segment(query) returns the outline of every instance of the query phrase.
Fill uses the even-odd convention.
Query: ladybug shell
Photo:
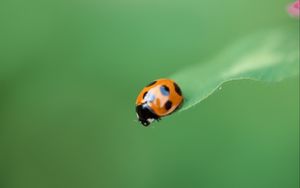
[[[147,103],[153,113],[160,117],[169,115],[170,114],[180,107],[183,101],[183,98],[182,93],[179,87],[173,80],[167,79],[161,79],[154,81],[148,85],[144,88],[143,89],[138,96],[136,102],[136,106]]]

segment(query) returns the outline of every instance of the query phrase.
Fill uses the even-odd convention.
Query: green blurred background
[[[192,64],[205,62],[237,39],[257,31],[285,25],[295,25],[298,21],[289,17],[285,10],[288,0],[231,0],[225,1],[195,0],[74,0],[32,1],[1,0],[0,5],[0,188],[111,188],[115,187],[136,188],[198,187],[213,188],[297,188],[299,171],[298,155],[299,91],[299,78],[293,78],[277,84],[269,84],[251,81],[237,81],[225,84],[223,88],[195,107],[181,113],[175,114],[148,128],[144,128],[135,121],[134,105],[136,96],[143,86],[152,80],[170,75]]]

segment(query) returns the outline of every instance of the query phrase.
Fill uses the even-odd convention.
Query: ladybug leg
[[[149,126],[150,123],[146,121],[142,121],[142,123],[141,121],[142,125],[146,127]]]

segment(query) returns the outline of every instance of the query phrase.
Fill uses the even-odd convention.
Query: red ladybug
[[[182,105],[184,98],[181,90],[179,86],[173,80],[167,79],[159,79],[154,81],[142,89],[136,100],[136,109],[137,117],[139,121],[142,125],[147,126],[155,120],[160,120],[160,118],[169,115],[177,110]]]

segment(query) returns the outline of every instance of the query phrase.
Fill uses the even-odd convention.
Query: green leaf
[[[237,42],[219,54],[211,61],[207,63],[196,64],[186,69],[176,73],[169,77],[178,83],[182,89],[185,97],[185,102],[180,111],[185,110],[202,101],[210,95],[224,83],[233,80],[248,79],[272,82],[277,82],[289,77],[296,76],[299,72],[299,38],[297,29],[285,28],[287,29],[279,29],[256,33]]]

